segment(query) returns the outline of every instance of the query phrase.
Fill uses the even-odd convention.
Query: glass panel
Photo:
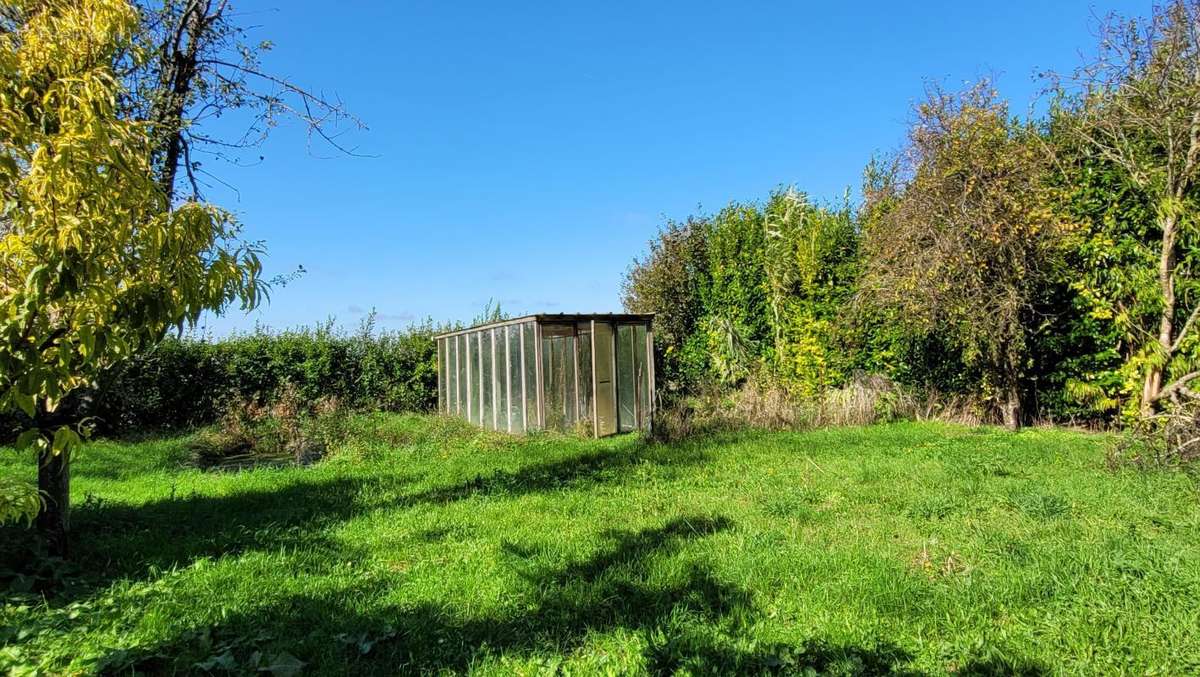
[[[616,409],[613,376],[613,332],[610,324],[598,321],[595,325],[595,334],[593,343],[595,355],[595,370],[596,426],[597,434],[601,436],[610,435],[616,432]]]
[[[526,323],[522,325],[524,333],[524,351],[523,360],[525,396],[525,409],[527,429],[538,429],[537,387],[536,340],[535,326],[533,323]]]
[[[573,325],[542,325],[542,349],[544,392],[543,399],[547,428],[555,429],[566,432],[572,430],[576,419],[575,342]]]
[[[591,342],[590,323],[580,323],[577,328],[578,334],[575,342],[577,358],[576,363],[576,369],[578,376],[579,411],[578,418],[580,425],[581,431],[589,436],[593,434],[593,396]]]
[[[623,432],[632,430],[636,428],[635,409],[635,379],[633,359],[634,332],[631,325],[620,325],[618,329],[617,346],[618,422],[619,430]]]
[[[561,363],[563,396],[564,431],[572,431],[578,418],[576,388],[576,363],[575,336],[556,337],[555,341],[561,346]]]
[[[556,350],[555,338],[546,334],[546,328],[543,326],[543,336],[541,348],[542,355],[543,403],[546,428],[552,430],[564,430],[563,414],[562,386],[560,372],[562,359],[560,350]]]
[[[470,387],[468,403],[469,409],[469,420],[477,425],[481,424],[480,411],[481,402],[480,395],[481,388],[480,369],[479,337],[477,333],[467,334],[470,353],[470,358],[468,379]]]
[[[511,325],[506,328],[508,340],[508,352],[509,360],[508,369],[510,393],[510,402],[509,411],[512,433],[524,433],[522,382],[523,374],[521,368],[521,333],[519,325]]]
[[[494,388],[496,408],[495,413],[496,429],[502,431],[508,431],[508,371],[506,335],[505,328],[501,327],[491,330],[495,348],[494,352],[495,358],[494,370],[495,378]]]
[[[447,370],[446,365],[446,340],[440,338],[437,342],[437,369],[438,391],[438,409],[439,413],[445,413],[446,409]]]
[[[467,354],[465,337],[462,334],[455,338],[456,352],[455,358],[457,374],[456,385],[457,415],[461,417],[465,418],[467,414],[467,409],[466,405],[467,399]]]
[[[441,394],[441,410],[443,414],[450,413],[453,408],[451,401],[452,376],[451,347],[450,339],[443,339],[441,342],[441,348],[442,362],[440,366],[440,373],[442,385]]]
[[[649,428],[649,414],[651,410],[650,403],[649,370],[647,362],[647,331],[645,325],[635,325],[634,330],[633,350],[634,354],[633,364],[637,386],[637,395],[636,399],[638,427],[644,430]]]
[[[486,429],[490,430],[494,429],[493,416],[493,400],[494,392],[492,340],[490,330],[479,332],[480,342],[482,398],[481,410],[482,414],[481,425]]]

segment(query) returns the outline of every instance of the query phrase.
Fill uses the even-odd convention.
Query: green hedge
[[[402,332],[343,334],[326,328],[295,330],[279,333],[259,332],[214,340],[167,339],[150,352],[126,362],[104,379],[88,407],[103,432],[119,432],[200,425],[215,421],[230,398],[269,402],[283,385],[291,383],[305,400],[334,395],[349,407],[404,411],[423,411],[435,408],[437,393],[435,329],[429,323]]]

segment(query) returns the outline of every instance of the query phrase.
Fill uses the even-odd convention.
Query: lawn
[[[429,417],[378,415],[356,420],[354,442],[314,466],[217,473],[185,468],[187,437],[90,445],[74,467],[76,564],[56,571],[58,593],[47,601],[19,590],[47,581],[17,577],[0,614],[0,668],[39,667],[45,673],[279,672],[379,674],[431,672],[615,674],[803,672],[937,674],[1200,672],[1200,489],[1187,474],[1107,469],[1105,436],[1040,428],[1018,433],[919,422],[799,433],[738,433],[674,445],[650,445],[631,435],[592,442],[551,436],[511,439]],[[30,472],[30,464],[4,451],[0,472]],[[0,533],[10,544],[22,535],[10,527]]]

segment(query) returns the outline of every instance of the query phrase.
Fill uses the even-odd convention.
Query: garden
[[[1105,435],[1048,429],[1009,433],[990,427],[908,422],[801,432],[730,432],[678,443],[654,443],[629,435],[588,441],[550,433],[517,438],[435,416],[377,414],[351,417],[345,442],[317,464],[216,472],[191,465],[188,434],[143,440],[90,442],[75,464],[74,559],[12,578],[0,614],[0,668],[16,674],[149,673],[395,674],[401,672],[504,674],[805,674],[909,674],[1192,673],[1200,668],[1200,511],[1194,481],[1185,474],[1109,468]],[[29,473],[31,466],[5,456],[5,472]]]
[[[335,324],[206,334],[205,319],[260,309],[306,272],[266,273],[266,244],[249,236],[233,212],[205,199],[202,156],[239,160],[284,119],[346,156],[339,125],[363,127],[340,103],[264,67],[271,41],[249,41],[245,17],[220,0],[0,0],[0,672],[11,674],[1174,674],[1200,673],[1200,162],[1200,1],[1171,0],[1144,17],[1098,17],[1096,45],[1073,72],[1039,72],[1043,93],[1024,116],[988,78],[949,88],[927,81],[899,147],[866,160],[860,191],[826,202],[788,185],[681,218],[665,218],[617,282],[625,315],[556,315],[557,322],[516,323],[493,301],[475,318],[433,318],[386,330],[367,312],[357,330]],[[247,116],[251,131],[235,137],[212,121],[226,113]]]

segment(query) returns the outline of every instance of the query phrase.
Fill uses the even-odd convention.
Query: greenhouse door
[[[616,396],[614,374],[614,335],[612,325],[604,322],[593,322],[592,326],[594,370],[593,375],[594,383],[595,435],[600,437],[617,433]]]

